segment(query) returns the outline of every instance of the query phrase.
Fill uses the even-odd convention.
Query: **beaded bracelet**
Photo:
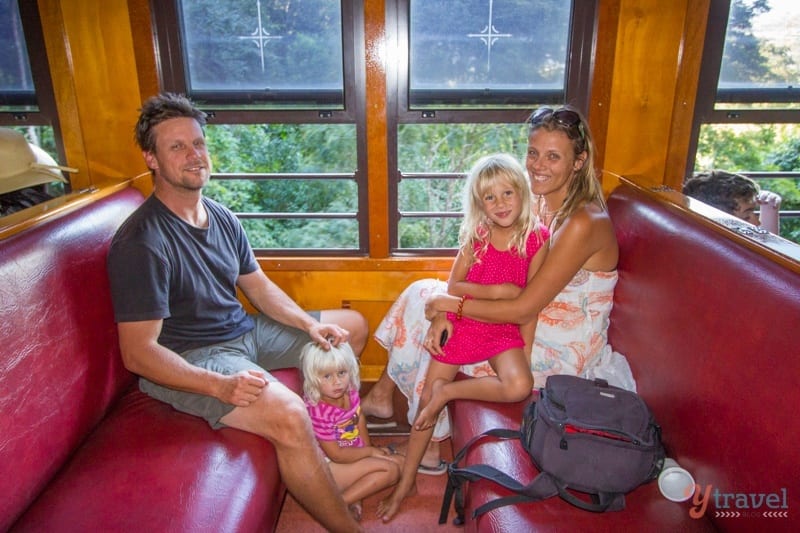
[[[462,318],[463,307],[465,300],[469,299],[472,297],[468,295],[462,295],[459,301],[456,314],[456,320],[461,320]]]

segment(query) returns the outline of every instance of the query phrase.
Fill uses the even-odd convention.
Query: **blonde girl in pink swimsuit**
[[[524,168],[513,156],[506,154],[493,154],[479,159],[470,171],[466,179],[463,204],[465,213],[459,236],[460,247],[449,276],[448,293],[460,297],[461,303],[470,298],[494,299],[511,297],[524,287],[543,261],[544,251],[538,253],[546,242],[548,231],[532,212],[530,187]],[[434,422],[448,401],[459,398],[511,402],[522,400],[530,394],[533,382],[525,347],[532,344],[536,325],[535,319],[523,325],[507,323],[488,323],[467,318],[457,311],[451,314],[446,341],[440,351],[432,352],[420,401],[420,409],[411,430],[406,459],[399,483],[392,494],[378,505],[378,516],[392,516],[413,486],[422,456],[432,435]],[[453,381],[461,365],[488,360],[496,375],[457,381]]]

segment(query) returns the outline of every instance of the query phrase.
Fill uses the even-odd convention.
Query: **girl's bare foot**
[[[396,487],[395,489],[389,497],[379,502],[377,509],[376,514],[385,523],[389,522],[398,513],[401,504],[406,496],[410,496],[416,493],[416,484],[413,484],[407,493],[402,493],[400,487]]]
[[[436,423],[439,414],[448,401],[443,396],[442,388],[448,382],[443,379],[437,379],[431,385],[431,398],[427,405],[421,409],[414,423],[414,428],[419,431],[428,429]]]

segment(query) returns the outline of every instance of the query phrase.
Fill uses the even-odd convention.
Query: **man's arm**
[[[223,402],[242,407],[250,405],[258,396],[267,384],[263,374],[255,371],[241,372],[227,376],[192,365],[175,352],[159,344],[157,340],[162,326],[162,320],[150,320],[152,321],[118,322],[118,329],[123,362],[128,370],[153,382],[169,388],[216,397]]]
[[[315,320],[278,286],[261,270],[257,269],[253,272],[239,277],[237,284],[249,301],[258,311],[283,324],[297,328],[308,332],[314,342],[318,343],[325,347],[329,347],[329,342],[335,345],[348,340],[349,332],[335,324],[322,324]]]

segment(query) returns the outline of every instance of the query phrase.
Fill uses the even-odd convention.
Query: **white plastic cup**
[[[658,478],[658,486],[663,496],[669,500],[675,502],[682,502],[688,500],[693,496],[695,489],[695,482],[691,474],[686,470],[679,466],[675,460],[670,458],[666,458],[661,472]]]

